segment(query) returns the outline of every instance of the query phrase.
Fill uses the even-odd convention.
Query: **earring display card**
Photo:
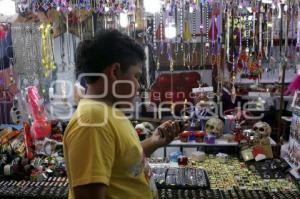
[[[260,162],[248,162],[247,165],[250,170],[257,173],[264,179],[282,179],[286,177],[285,172],[289,170],[290,168],[289,164],[283,159],[273,159],[271,160],[267,160]]]

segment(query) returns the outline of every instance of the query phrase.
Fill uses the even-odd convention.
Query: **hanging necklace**
[[[174,65],[172,53],[171,42],[168,42],[167,45],[167,54],[169,62],[170,71],[173,72],[174,70]]]
[[[197,8],[196,7],[197,5],[194,1],[192,4],[193,13],[192,14],[192,44],[193,42],[192,51],[192,62],[193,62],[192,66],[195,66],[197,62],[196,56],[198,55],[196,53],[195,55],[196,46],[197,48],[196,33],[196,15],[197,17],[196,12]]]
[[[210,44],[209,41],[209,4],[207,1],[206,6],[206,27],[205,25],[206,29],[206,40],[205,47],[206,55],[205,53],[206,61],[209,59],[207,59],[209,55]],[[209,64],[207,63],[206,63],[207,65]]]
[[[300,50],[300,5],[299,5],[298,4],[298,8],[297,12],[298,10],[298,15],[296,24],[297,28],[297,34],[296,38],[297,36],[296,43],[296,48],[298,56],[299,56]],[[300,4],[300,1],[299,3]]]
[[[170,38],[166,41],[167,43],[167,53],[169,64],[170,71],[173,72],[174,70],[174,63],[171,43],[171,38]],[[168,11],[167,9],[166,13],[167,17],[167,21],[168,27],[170,27],[170,23],[173,21],[171,15],[172,17],[171,11],[172,13],[172,10]]]
[[[177,64],[177,58],[179,49],[179,45],[178,45],[180,37],[177,36],[180,34],[178,27],[178,10],[177,8],[179,7],[177,3],[175,3],[174,6],[175,23],[176,30],[175,33],[176,31],[175,40],[175,44],[174,48],[175,58],[173,64],[175,65],[176,62]]]
[[[291,61],[295,61],[294,57],[295,57],[293,52],[297,52],[296,51],[293,44],[295,42],[293,42],[295,38],[294,39],[295,23],[295,19],[296,13],[294,1],[292,5],[290,5],[290,11],[291,9],[290,16],[291,14],[290,19],[290,30],[291,34],[290,39],[291,37],[291,42],[289,46],[289,56],[291,60]]]
[[[153,14],[152,18],[153,24],[152,37],[153,35],[153,44],[154,58],[157,64],[157,70],[159,70],[160,66],[160,61],[158,56],[157,55],[157,45],[156,30],[156,14]]]
[[[244,17],[245,29],[245,33],[246,47],[244,52],[240,55],[240,59],[242,62],[243,67],[243,71],[246,75],[247,71],[247,65],[249,57],[249,40],[250,36],[249,23],[248,17],[246,14]]]
[[[162,56],[164,49],[164,35],[165,37],[164,30],[164,16],[163,18],[164,12],[164,8],[161,8],[160,17],[159,33],[161,34],[159,34],[160,40],[160,53]]]
[[[266,24],[266,34],[265,38],[266,42],[264,50],[265,54],[265,59],[267,59],[269,63],[269,41],[270,35],[269,28],[271,28],[272,24],[270,23],[271,17],[270,8],[267,7],[266,20],[267,21]],[[267,69],[268,71],[268,66]]]
[[[66,67],[65,58],[65,47],[64,49],[65,42],[65,38],[63,33],[60,37],[60,49],[61,53],[60,51],[61,57],[61,64],[62,72],[65,72],[65,65]]]
[[[232,1],[231,7],[228,12],[231,17],[231,25],[229,22],[228,24],[231,28],[232,29],[231,33],[232,51],[232,78],[232,84],[231,95],[231,99],[232,103],[235,103],[236,97],[236,92],[235,85],[236,77],[235,64],[234,47],[233,38],[234,20],[234,6]],[[230,30],[228,27],[228,35],[229,33],[230,35]],[[229,53],[229,60],[230,58],[230,50]],[[228,42],[228,46],[230,46],[229,42]],[[228,40],[229,40],[229,35],[228,36]]]
[[[180,27],[181,43],[181,50],[183,54],[183,66],[186,66],[185,52],[184,43],[184,29],[183,31],[184,23],[184,18],[183,20],[184,14],[184,3],[183,1],[180,5],[181,9],[180,7]]]
[[[203,6],[202,1],[198,1],[200,2],[200,27],[199,25],[200,33],[200,37],[201,41],[200,48],[200,56],[199,54],[200,60],[200,65],[202,68],[203,64],[203,56],[204,58],[203,53],[204,55],[203,50],[203,42],[204,44],[203,39],[204,33],[203,29],[204,31],[203,18]]]
[[[216,4],[212,4],[211,7],[211,24],[210,29],[208,33],[211,41],[211,65],[214,66],[216,64],[217,60],[216,53],[217,55],[216,40],[216,39],[218,32],[216,25],[216,21],[215,20],[218,13],[217,9]]]
[[[231,63],[230,58],[230,20],[232,16],[231,17],[231,12],[229,8],[229,6],[227,3],[227,17],[226,32],[226,50],[227,62],[230,63]]]
[[[258,67],[261,67],[262,61],[262,41],[263,29],[262,25],[263,17],[264,9],[261,5],[259,13],[259,40],[258,45],[259,43],[258,56],[257,58],[258,62]]]
[[[271,11],[271,23],[272,27],[271,25],[270,42],[269,58],[269,62],[268,66],[269,70],[273,71],[274,73],[274,70],[272,70],[276,67],[274,67],[276,60],[273,56],[274,56],[274,34],[276,19],[276,13],[275,8],[276,8],[275,4],[272,4]]]
[[[41,24],[39,28],[41,33],[41,51],[42,57],[41,62],[44,67],[45,76],[48,77],[50,74],[50,70],[51,72],[53,68],[54,70],[54,64],[51,47],[51,32],[52,26],[49,24]]]
[[[220,3],[218,9],[217,23],[217,27],[218,31],[217,38],[217,75],[216,82],[217,80],[217,99],[218,103],[220,103],[222,91],[221,92],[223,85],[223,77],[222,75],[224,74],[222,70],[222,59],[221,61],[222,55],[222,13],[221,9],[223,6],[223,0],[220,6]]]
[[[287,59],[288,55],[288,39],[289,25],[288,20],[289,22],[288,18],[289,19],[288,15],[289,15],[288,9],[288,5],[284,5],[284,9],[285,15],[284,15],[286,19],[285,22],[285,24],[286,30],[284,34],[285,36],[285,56]]]
[[[252,8],[252,14],[253,12],[252,21],[252,26],[253,30],[252,34],[253,34],[252,51],[250,52],[254,53],[255,53],[256,48],[255,50],[256,36],[256,22],[255,24],[256,20],[256,14],[257,10],[256,5],[256,0],[251,3],[253,3]]]

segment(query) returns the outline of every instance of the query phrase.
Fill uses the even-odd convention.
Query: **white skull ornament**
[[[265,138],[270,136],[271,134],[271,130],[272,132],[270,125],[268,123],[264,122],[260,122],[262,121],[255,123],[253,127],[253,129],[260,138]]]
[[[217,138],[221,137],[223,134],[224,128],[224,124],[222,120],[218,118],[213,118],[209,119],[206,123],[205,128],[206,133],[208,133],[213,134],[217,136]]]

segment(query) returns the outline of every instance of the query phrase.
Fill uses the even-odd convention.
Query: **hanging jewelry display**
[[[36,41],[41,41],[41,34],[39,28],[37,24],[22,24],[18,25],[14,24],[16,25],[12,25],[12,43],[14,51],[15,67],[16,71],[19,75],[20,79],[21,88],[24,88],[35,83],[39,83],[44,75],[43,70],[42,72],[43,67],[41,62],[42,58],[41,53],[41,43]]]

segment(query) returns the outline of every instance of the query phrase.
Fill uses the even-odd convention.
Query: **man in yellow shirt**
[[[87,199],[115,199],[119,198],[140,199],[154,198],[155,192],[149,187],[153,187],[150,180],[151,173],[145,169],[145,156],[148,156],[158,148],[170,143],[180,130],[178,124],[170,121],[163,123],[154,133],[152,137],[140,142],[136,133],[132,125],[128,119],[120,109],[125,104],[131,103],[139,88],[139,84],[138,80],[141,73],[141,66],[145,57],[143,48],[130,38],[115,30],[109,30],[97,35],[91,40],[86,40],[81,43],[77,49],[76,54],[76,66],[77,74],[85,73],[85,80],[87,83],[87,88],[86,95],[80,101],[77,109],[70,121],[66,129],[64,137],[64,155],[70,188],[69,195],[69,199]]]

